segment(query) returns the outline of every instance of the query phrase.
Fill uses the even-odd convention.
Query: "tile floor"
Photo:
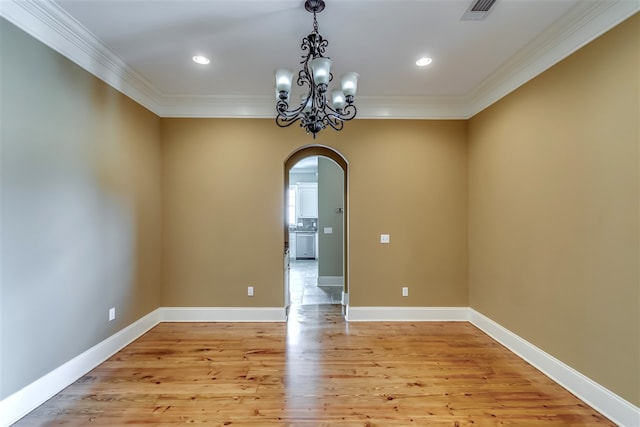
[[[298,260],[292,259],[290,262],[290,294],[291,304],[296,305],[337,304],[341,304],[342,296],[342,287],[338,286],[317,286],[318,274],[318,260]]]

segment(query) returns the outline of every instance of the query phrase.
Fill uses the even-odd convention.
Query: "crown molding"
[[[546,31],[532,41],[513,57],[486,79],[473,91],[466,98],[467,114],[469,118],[483,110],[527,82],[534,78],[639,11],[640,3],[636,0],[594,0],[590,1],[582,1],[567,14],[558,20]]]
[[[593,0],[580,3],[480,84],[469,95],[452,97],[408,97],[358,96],[358,118],[373,119],[468,119],[508,94],[640,10],[640,3],[636,0]],[[77,21],[51,0],[1,0],[0,5],[0,15],[29,34],[140,104],[161,117],[274,118],[275,108],[273,98],[265,96],[199,96],[185,97],[168,95],[155,88]]]
[[[275,118],[276,110],[273,97],[267,96],[246,96],[208,96],[176,97],[168,96],[163,99],[156,113],[163,117],[184,117],[206,118],[210,117],[231,118]],[[357,100],[358,118],[371,119],[466,119],[464,99],[459,97],[381,97],[359,96]]]
[[[128,66],[125,62],[57,4],[49,0],[0,0],[0,15],[30,35],[78,65],[87,71],[148,109],[157,114],[159,109],[160,101],[163,97],[161,93],[154,89],[150,83]]]

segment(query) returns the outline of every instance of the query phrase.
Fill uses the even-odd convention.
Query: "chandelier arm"
[[[342,129],[344,125],[344,121],[338,116],[331,114],[329,114],[324,117],[323,122],[324,123],[332,128],[337,131],[343,130]]]
[[[314,84],[311,96],[313,96],[313,104],[312,108],[317,111],[320,112],[324,110],[327,104],[326,100],[326,96],[325,93],[320,93],[322,92],[318,91],[318,86]]]
[[[277,116],[282,123],[287,122],[295,120],[297,118],[303,117],[299,114],[286,114],[287,112],[284,113],[280,112]]]
[[[305,85],[305,84],[309,84],[310,86],[311,81],[308,76],[305,69],[304,69],[299,72],[297,82],[297,86],[301,87]]]
[[[304,66],[302,68],[298,73],[297,84],[300,88],[306,84],[310,85],[309,92],[307,98],[313,91],[312,87],[314,83],[313,81],[311,72],[309,66],[309,62],[313,55],[313,50],[312,43],[310,39],[311,35],[302,39],[304,40],[301,45],[302,50],[308,50],[307,54],[302,56],[302,61],[299,63]]]
[[[277,125],[283,128],[288,127],[297,122],[301,120],[302,117],[298,116],[299,117],[289,118],[283,118],[282,116],[278,115],[275,120]]]
[[[317,55],[313,57],[324,57],[324,54],[329,43],[328,40],[322,38],[322,36],[318,34],[319,39],[320,37],[320,42],[318,43],[316,47],[316,51]]]
[[[276,122],[279,127],[287,127],[298,121],[304,117],[300,114],[304,108],[304,104],[292,110],[287,110],[288,106],[287,102],[283,100],[279,100],[277,104],[276,109],[277,111]]]
[[[303,67],[298,73],[297,86],[301,87],[306,84],[310,86],[310,87],[314,84],[311,72],[309,68],[309,64],[308,64],[311,54],[309,53],[304,61],[300,61]]]
[[[313,49],[312,43],[309,38],[312,35],[305,37],[302,39],[301,48],[302,51],[309,51],[301,56],[302,60],[301,59],[300,64],[304,64],[303,70],[307,68],[307,64],[309,60],[313,53],[312,51]]]
[[[341,111],[337,111],[328,104],[326,104],[325,110],[329,110],[325,114],[338,118],[343,121],[348,121],[354,119],[357,113],[357,110],[355,104],[347,104]]]
[[[357,113],[357,109],[355,105],[356,104],[348,104],[343,110],[341,114],[341,119],[345,121],[346,121],[354,119]]]

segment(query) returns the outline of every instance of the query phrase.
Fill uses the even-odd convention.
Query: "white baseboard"
[[[348,293],[343,293],[343,302],[347,304],[347,321],[469,321],[484,332],[548,376],[582,400],[620,426],[635,427],[640,426],[640,409],[582,374],[473,309],[464,307],[348,307]],[[15,393],[0,401],[0,427],[7,427],[24,416],[159,323],[164,322],[277,322],[286,321],[286,308],[255,308],[212,308],[200,307],[168,308],[157,309]]]
[[[622,427],[640,427],[640,408],[634,405],[562,362],[483,315],[469,307],[438,308],[428,307],[347,307],[347,321],[468,321],[539,370],[615,423]]]
[[[347,309],[347,315],[346,317],[348,321],[468,321],[468,307],[353,307],[349,306]]]
[[[286,308],[282,307],[165,307],[159,309],[161,314],[160,317],[162,322],[286,322]]]
[[[6,427],[17,421],[98,365],[161,322],[280,322],[286,321],[286,308],[210,308],[206,307],[164,308],[157,309],[81,354],[70,360],[22,389],[0,401],[0,427]]]
[[[150,313],[101,342],[55,369],[13,394],[0,401],[0,426],[8,426],[22,418],[37,407],[120,350],[159,323],[159,309]]]
[[[348,306],[349,304],[349,294],[348,292],[344,292],[344,289],[342,292],[342,298],[341,302],[343,306]]]
[[[469,308],[469,319],[471,323],[539,370],[615,423],[620,426],[636,427],[640,426],[640,409],[634,405],[557,359],[473,309]]]
[[[317,286],[344,286],[344,281],[343,276],[319,276],[317,280]]]

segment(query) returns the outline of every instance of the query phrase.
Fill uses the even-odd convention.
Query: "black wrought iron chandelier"
[[[315,138],[317,133],[328,126],[338,131],[342,130],[345,121],[353,119],[356,115],[356,108],[354,102],[357,86],[358,74],[354,72],[343,74],[341,81],[341,89],[334,90],[331,94],[331,105],[328,100],[328,83],[334,78],[330,71],[331,59],[324,56],[328,41],[319,34],[316,14],[324,10],[326,3],[322,0],[305,0],[305,9],[313,14],[313,32],[302,40],[301,49],[307,52],[300,63],[304,67],[298,72],[297,85],[301,87],[308,86],[307,93],[302,95],[299,105],[289,110],[293,71],[286,69],[275,70],[277,109],[276,124],[281,127],[287,127],[299,121],[301,126]]]

